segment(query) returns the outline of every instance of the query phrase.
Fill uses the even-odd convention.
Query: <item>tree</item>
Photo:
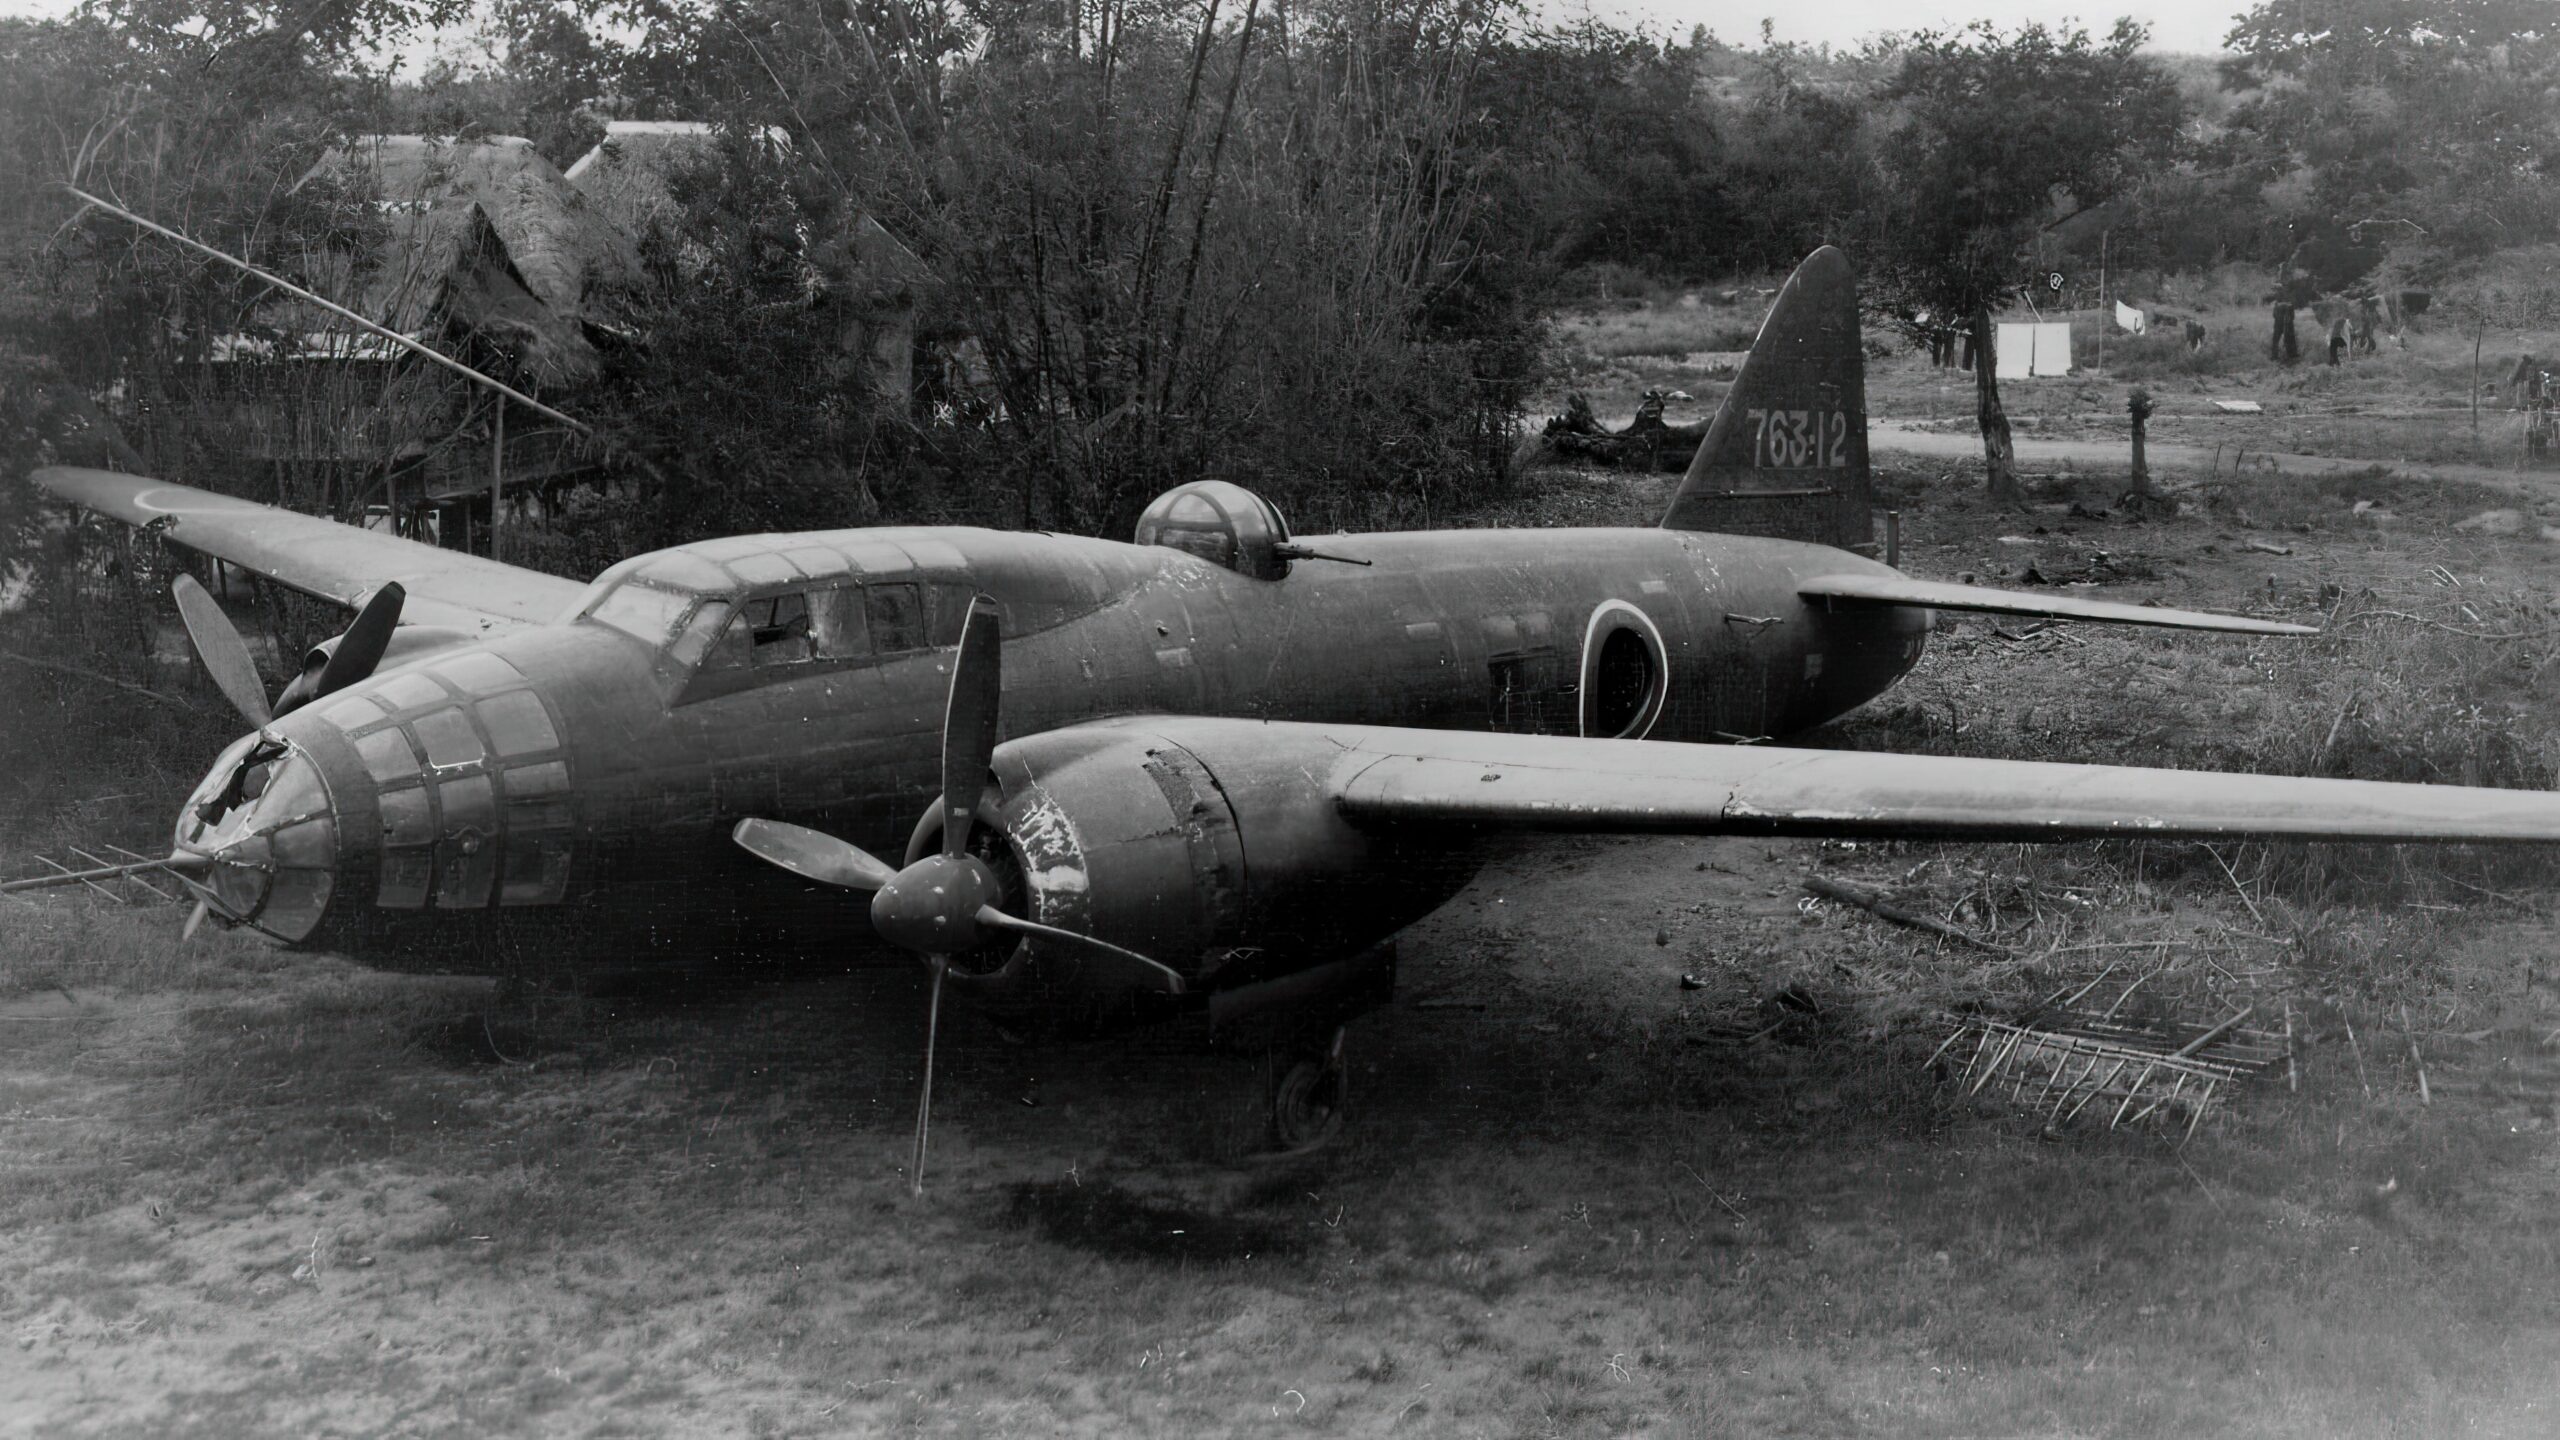
[[[873,217],[937,272],[918,321],[934,403],[882,423],[901,432],[898,466],[863,461],[885,513],[1124,533],[1148,500],[1168,486],[1214,473],[1259,486],[1304,526],[1420,519],[1440,498],[1498,473],[1535,359],[1534,286],[1522,282],[1524,226],[1497,201],[1502,139],[1481,74],[1504,24],[1473,0],[1149,0],[1099,5],[1000,0],[858,0],[845,6],[723,0],[671,11],[625,50],[597,43],[594,68],[531,89],[564,100],[582,87],[609,86],[611,109],[634,117],[716,115],[745,133],[787,132],[790,197],[812,235],[832,234],[852,211]],[[769,450],[768,439],[708,444],[756,408],[722,403],[713,385],[660,385],[666,426],[696,454]],[[518,0],[507,12],[515,34],[574,22],[589,0]],[[739,339],[718,315],[698,327],[671,315],[661,334],[719,351]]]
[[[2019,499],[2012,440],[1995,379],[1992,311],[2025,280],[2023,258],[2036,235],[2054,221],[2124,193],[2174,157],[2186,111],[2173,75],[2139,51],[2148,31],[2122,19],[2102,42],[2080,29],[2053,31],[2032,23],[2009,35],[1982,21],[1953,32],[1922,32],[1904,41],[1879,99],[1891,107],[1876,153],[1882,183],[1871,213],[1869,289],[1877,306],[1916,332],[1923,314],[1968,324],[1976,354],[1977,406],[1991,496],[2007,504]]]
[[[2384,242],[2455,259],[2560,236],[2560,198],[2556,198],[2550,157],[2560,152],[2560,109],[2550,98],[2560,83],[2560,9],[2546,0],[2268,0],[2244,15],[2229,35],[2223,82],[2243,99],[2232,113],[2223,162],[2265,184],[2289,239],[2335,248],[2339,238],[2362,242],[2368,267]],[[2333,273],[2320,277],[2329,289],[2343,281]]]

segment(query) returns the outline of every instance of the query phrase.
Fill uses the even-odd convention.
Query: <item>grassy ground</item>
[[[1672,839],[1524,846],[1408,937],[1400,1003],[1353,1028],[1356,1123],[1335,1149],[1290,1161],[1239,1158],[1259,1105],[1260,1063],[1178,1043],[1021,1050],[964,1015],[946,1028],[928,1197],[905,1188],[924,987],[911,967],[565,996],[497,994],[486,982],[375,974],[218,935],[177,950],[174,908],[121,909],[83,895],[0,901],[0,1434],[945,1435],[2549,1435],[2560,1396],[2553,1033],[2547,862],[2293,848],[1861,846]],[[2484,498],[2455,486],[2393,492],[2393,526],[2354,519],[2355,479],[2226,483],[2163,523],[2105,514],[2118,481],[2044,482],[2026,515],[1981,507],[1967,476],[1888,472],[1917,574],[2097,581],[2087,593],[2343,620],[2312,644],[1957,621],[1893,697],[1817,741],[1891,749],[2551,783],[2554,636],[2546,546],[2452,531]],[[2067,1129],[1954,1095],[1924,1064],[1959,1012],[2016,1007],[2116,964],[2172,1015],[2291,1004],[2304,1040],[2299,1089],[2255,1081],[2182,1148],[2154,1133]],[[1565,475],[1538,479],[1479,520],[1651,523],[1664,482]],[[2005,946],[1987,959],[1801,895],[1808,868],[1886,887]],[[69,836],[102,777],[66,760],[83,719],[76,687],[52,712],[50,775],[15,812],[41,845]]]

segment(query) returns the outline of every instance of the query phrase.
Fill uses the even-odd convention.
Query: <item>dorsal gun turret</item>
[[[1158,497],[1142,514],[1135,529],[1135,543],[1177,549],[1252,578],[1275,581],[1287,577],[1292,559],[1305,558],[1305,553],[1291,543],[1287,525],[1277,508],[1252,491],[1226,480],[1203,480],[1181,485]]]

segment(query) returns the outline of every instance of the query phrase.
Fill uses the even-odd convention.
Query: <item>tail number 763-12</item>
[[[1850,464],[1848,441],[1850,430],[1848,414],[1843,410],[1775,409],[1752,408],[1746,413],[1753,430],[1752,469],[1812,469],[1845,468]]]

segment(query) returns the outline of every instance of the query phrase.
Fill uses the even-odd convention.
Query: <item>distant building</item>
[[[331,187],[376,209],[386,229],[378,250],[328,252],[315,258],[312,287],[379,323],[407,332],[436,329],[461,337],[535,384],[570,388],[593,378],[601,366],[593,339],[624,332],[645,279],[631,234],[519,137],[449,141],[414,135],[374,135],[330,149],[296,188]]]
[[[328,239],[269,261],[315,292],[374,322],[536,394],[571,394],[602,373],[600,346],[625,338],[645,279],[634,244],[522,138],[450,140],[414,135],[368,135],[330,149],[295,186],[296,197],[329,208]],[[402,528],[457,543],[485,520],[491,488],[553,485],[593,473],[600,459],[580,436],[495,395],[324,308],[285,294],[269,294],[236,330],[183,338],[173,395],[258,497],[350,520],[394,516]]]
[[[934,272],[872,216],[858,212],[840,233],[811,240],[806,247],[812,302],[841,318],[843,352],[854,359],[865,386],[878,398],[903,407],[912,396],[917,315],[935,282]],[[643,245],[671,256],[678,269],[702,264],[707,257],[691,254],[681,233],[683,211],[668,180],[683,167],[716,158],[721,131],[710,123],[688,121],[612,121],[603,139],[565,171],[567,180]],[[789,146],[786,134],[769,128],[757,138],[778,151]]]

